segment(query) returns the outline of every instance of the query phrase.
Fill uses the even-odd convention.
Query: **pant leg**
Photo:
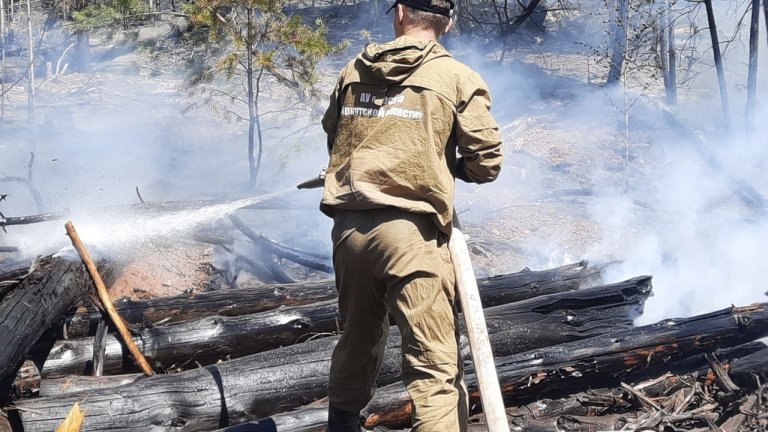
[[[339,307],[342,325],[342,335],[333,352],[330,371],[328,392],[330,404],[345,411],[358,412],[372,399],[375,389],[375,380],[380,369],[389,329],[384,284],[375,278],[370,267],[366,262],[369,226],[375,221],[367,216],[368,212],[339,212],[334,218],[334,226],[332,235],[334,244],[333,257],[337,289],[339,293]]]
[[[428,215],[413,214],[391,209],[379,221],[371,235],[370,252],[375,273],[380,274],[387,286],[387,303],[402,335],[403,367],[403,380],[413,401],[413,432],[452,432],[465,430],[467,424],[466,393],[459,356],[454,305],[455,291],[455,278],[446,241],[441,241],[439,231]]]

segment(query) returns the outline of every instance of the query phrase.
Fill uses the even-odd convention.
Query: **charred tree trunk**
[[[331,353],[336,341],[326,339],[305,343],[176,374],[151,376],[124,386],[18,402],[17,406],[26,412],[19,412],[26,432],[53,430],[66,416],[74,401],[78,401],[87,414],[82,430],[138,431],[178,430],[181,426],[190,431],[212,430],[248,419],[258,418],[306,404],[325,395]],[[389,382],[397,380],[397,370],[399,345],[391,339],[382,371],[382,377]],[[26,415],[31,410],[39,414]],[[298,384],[300,389],[292,387]]]
[[[0,368],[0,400],[6,399],[17,370],[25,359],[28,352],[34,344],[55,322],[63,317],[67,310],[83,299],[85,294],[92,284],[82,270],[80,262],[64,257],[48,258],[37,262],[29,274],[15,286],[13,290],[4,297],[0,303]]]
[[[715,66],[719,85],[721,102],[725,128],[728,133],[731,129],[731,124],[730,107],[727,89],[727,85],[725,79],[721,52],[719,42],[719,37],[717,33],[717,27],[712,4],[712,0],[704,0],[706,9],[709,29],[713,51]]]
[[[640,370],[658,372],[675,359],[685,358],[723,346],[737,344],[742,341],[761,337],[768,333],[768,303],[742,308],[734,308],[687,319],[666,321],[632,330],[605,335],[569,344],[529,352],[496,360],[499,376],[507,403],[519,403],[531,398],[539,400],[544,393],[560,394],[586,387],[600,387],[605,384],[619,384],[615,379]],[[410,399],[402,384],[397,383],[380,390],[366,409],[366,428],[372,429],[377,426],[396,428],[408,426],[410,419]],[[479,399],[473,374],[469,373],[466,379],[471,398],[476,404]],[[763,360],[754,355],[751,367]]]
[[[6,31],[5,24],[6,19],[5,16],[5,4],[4,0],[0,0],[0,123],[5,120],[5,99],[6,88],[5,84],[6,80],[6,44],[5,35]]]
[[[743,387],[754,386],[756,382],[760,382],[764,383],[768,378],[768,347],[764,349],[736,359],[731,364],[728,373],[738,385]]]
[[[336,320],[338,311],[336,300],[319,304],[314,304],[236,317],[210,317],[178,324],[145,329],[134,337],[134,341],[154,369],[169,371],[196,367],[200,364],[211,364],[225,358],[234,358],[293,344],[305,338],[320,334],[333,335],[338,327]],[[84,374],[92,368],[91,359],[93,355],[94,337],[56,342],[41,372],[42,377],[54,377],[72,374]],[[103,371],[108,374],[134,371],[133,365],[124,363],[123,346],[115,336],[109,335],[106,344]]]
[[[2,300],[5,294],[11,291],[23,281],[26,276],[30,273],[29,267],[18,267],[1,274],[0,275],[0,301]]]
[[[285,306],[299,306],[333,299],[337,296],[334,281],[325,281],[288,284],[264,285],[204,293],[194,293],[170,297],[141,300],[122,299],[115,301],[116,308],[125,321],[138,326],[149,327],[160,322],[164,324],[197,319],[209,316],[235,316],[261,312]],[[589,265],[586,261],[542,271],[531,271],[527,269],[521,272],[481,279],[478,283],[485,307],[513,302],[554,293],[575,290],[597,284],[601,281],[602,267]],[[96,309],[92,309],[87,312],[80,310],[69,316],[66,333],[70,337],[81,337],[94,334],[97,321]]]
[[[494,351],[497,357],[587,338],[632,327],[634,319],[642,314],[643,306],[651,292],[651,277],[639,277],[623,282],[571,292],[538,297],[504,306],[492,307],[485,310],[486,321]]]
[[[130,374],[113,376],[74,376],[63,378],[44,379],[39,381],[39,395],[43,397],[94,390],[104,388],[112,388],[132,383],[145,376],[143,373]]]
[[[285,306],[298,306],[335,299],[337,295],[333,281],[319,281],[290,284],[278,284],[247,286],[233,289],[201,293],[194,293],[140,300],[125,298],[115,300],[115,306],[121,316],[128,323],[143,327],[152,327],[158,324],[166,324],[203,318],[211,316],[236,316],[262,312]],[[67,318],[65,333],[69,338],[82,337],[94,334],[97,322],[96,308],[81,309],[72,312]]]
[[[768,303],[760,303],[745,307],[734,307],[703,315],[682,319],[672,319],[626,331],[602,335],[597,337],[498,359],[497,364],[503,387],[518,399],[525,396],[560,390],[571,384],[578,386],[589,380],[591,386],[605,387],[590,377],[609,381],[634,373],[655,368],[666,368],[674,361],[723,347],[736,346],[766,336],[768,332]]]
[[[336,301],[279,309],[269,312],[233,317],[213,317],[143,330],[133,339],[155,369],[171,370],[195,367],[199,364],[211,364],[222,358],[235,358],[295,343],[305,338],[321,335],[330,336],[338,332],[338,307]],[[489,332],[504,334],[496,338],[503,353],[511,353],[587,337],[631,326],[633,320],[641,313],[643,304],[651,292],[650,278],[646,277],[615,284],[533,298],[528,300],[492,307],[485,310]],[[94,338],[59,341],[53,348],[42,371],[43,378],[87,373],[92,367]],[[106,373],[130,372],[130,364],[125,364],[122,344],[114,337],[110,337],[106,345],[103,368]]]
[[[766,38],[768,41],[768,0],[763,0],[763,1],[764,23],[766,27]]]
[[[746,118],[746,122],[747,132],[753,132],[755,124],[755,112],[757,93],[758,46],[760,7],[760,0],[751,0],[751,7],[750,33],[749,44],[749,55],[748,72],[747,95]]]

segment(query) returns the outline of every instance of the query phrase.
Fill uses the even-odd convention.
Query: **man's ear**
[[[395,13],[396,19],[399,24],[402,25],[404,21],[406,12],[405,11],[406,6],[402,4],[398,3],[397,5],[396,3]]]
[[[454,24],[454,19],[452,18],[450,18],[449,22],[444,31],[443,30],[443,35],[447,34],[452,28]],[[764,0],[764,1],[768,1],[768,0]]]

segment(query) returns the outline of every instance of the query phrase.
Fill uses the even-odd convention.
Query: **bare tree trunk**
[[[671,6],[669,1],[665,1],[662,17],[662,25],[660,31],[660,50],[664,71],[664,80],[666,99],[668,105],[676,105],[677,101],[676,66],[675,33],[674,35],[674,21],[671,15]]]
[[[667,43],[668,42],[668,68],[670,86],[667,93],[667,102],[671,105],[677,105],[677,99],[676,64],[676,44],[674,30],[674,20],[669,19],[669,23]]]
[[[77,56],[77,70],[83,72],[89,71],[90,59],[90,34],[87,30],[77,32],[77,46],[76,50]]]
[[[746,123],[747,131],[750,132],[754,130],[755,118],[755,111],[757,88],[758,50],[759,24],[759,18],[760,0],[751,0],[751,7],[752,8],[751,15],[749,49],[748,82],[747,89]]]
[[[669,71],[669,65],[668,52],[666,48],[668,44],[667,38],[668,36],[667,29],[669,24],[667,4],[665,3],[662,7],[663,9],[657,22],[658,40],[658,53],[661,65],[662,74],[667,100],[670,92],[668,91],[670,82]]]
[[[261,121],[259,107],[259,103],[261,80],[265,69],[262,67],[256,80],[256,86],[255,91],[256,91],[254,103],[255,113],[255,123],[258,141],[258,152],[256,158],[255,170],[252,174],[251,185],[255,186],[259,174],[263,151],[263,139]]]
[[[613,84],[618,82],[621,78],[626,52],[626,45],[628,18],[628,8],[625,0],[617,0],[612,7],[611,30],[611,59],[606,84]]]
[[[3,45],[0,48],[0,123],[4,119],[5,105],[5,31],[5,5],[4,0],[0,0],[0,45]]]
[[[31,121],[34,111],[34,97],[35,87],[34,64],[34,40],[32,30],[31,5],[31,0],[27,0],[26,6],[27,12],[27,24],[29,48],[29,58],[28,81],[28,116]]]
[[[764,21],[766,26],[766,38],[768,41],[768,0],[763,0],[763,10],[765,17]]]
[[[254,140],[257,127],[258,117],[257,109],[258,87],[254,88],[253,49],[251,45],[253,44],[253,33],[252,29],[253,11],[249,6],[246,10],[248,15],[247,40],[246,73],[246,86],[249,116],[248,149],[249,183],[251,187],[255,186],[257,175],[257,170],[254,156],[255,144]]]
[[[726,132],[731,131],[730,107],[723,67],[722,58],[714,13],[712,5],[712,0],[704,0],[707,14],[709,28],[712,44],[715,64],[719,85],[721,102]]]

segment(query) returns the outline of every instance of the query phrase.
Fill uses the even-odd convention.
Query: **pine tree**
[[[316,98],[318,81],[317,64],[322,58],[340,48],[327,41],[327,28],[322,20],[317,20],[312,27],[304,23],[300,16],[284,13],[285,0],[199,0],[184,6],[185,11],[207,38],[208,53],[219,52],[217,56],[204,55],[204,59],[213,58],[213,64],[202,64],[192,81],[206,95],[205,102],[227,119],[248,121],[248,160],[250,185],[255,186],[261,165],[264,143],[264,119],[276,111],[265,112],[262,103],[265,96],[273,96],[277,88],[288,92],[280,112],[310,110]]]

